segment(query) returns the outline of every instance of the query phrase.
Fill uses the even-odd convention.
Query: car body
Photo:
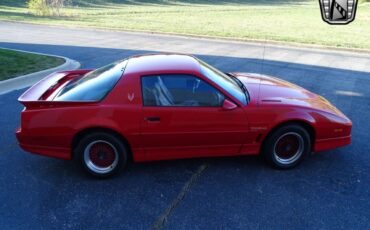
[[[26,151],[56,158],[70,159],[86,150],[77,151],[79,143],[86,135],[97,132],[112,135],[125,146],[126,158],[132,157],[135,162],[200,157],[246,155],[260,154],[264,149],[273,144],[276,151],[281,143],[282,152],[292,148],[298,151],[304,145],[306,152],[327,150],[350,144],[352,123],[347,117],[325,99],[296,85],[273,77],[256,74],[240,73],[224,74],[193,56],[178,54],[150,54],[134,56],[114,63],[96,70],[83,70],[67,71],[51,74],[33,86],[18,99],[25,107],[21,114],[21,127],[15,132],[20,145]],[[287,139],[274,144],[269,138],[284,127],[293,125],[293,131],[288,133]],[[287,168],[296,165],[298,161],[291,164],[277,166]],[[303,133],[296,137],[294,133]],[[112,148],[106,145],[103,149]],[[89,158],[86,152],[85,157]]]

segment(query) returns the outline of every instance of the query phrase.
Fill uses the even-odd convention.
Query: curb
[[[352,53],[360,55],[362,54],[368,56],[370,53],[370,49],[361,48],[357,48],[341,47],[324,45],[318,44],[302,43],[290,41],[283,41],[267,39],[241,38],[226,37],[222,36],[202,35],[186,33],[166,32],[143,30],[120,29],[108,28],[104,28],[89,26],[83,26],[79,27],[75,26],[61,26],[57,25],[37,24],[33,25],[40,25],[56,27],[61,27],[75,29],[81,28],[90,29],[96,31],[101,30],[106,31],[125,32],[130,33],[155,35],[172,36],[185,38],[190,39],[196,39],[209,40],[219,42],[224,42],[228,43],[231,42],[243,44],[258,45],[268,46],[273,47],[280,47],[294,49],[315,49],[319,51],[339,53]]]
[[[68,70],[72,70],[77,69],[80,67],[80,63],[76,61],[63,56],[53,55],[42,53],[25,51],[21,50],[5,48],[1,47],[1,49],[11,50],[25,53],[29,53],[41,55],[61,58],[65,60],[65,61],[66,62],[59,66],[44,70],[38,72],[32,73],[25,75],[19,76],[15,78],[0,81],[0,95],[16,90],[22,89],[30,86],[34,84],[39,81],[46,76],[54,72]]]
[[[153,31],[150,30],[130,29],[105,28],[96,26],[77,25],[61,25],[49,24],[33,22],[22,22],[10,20],[0,20],[0,22],[16,23],[21,24],[26,24],[50,27],[55,28],[78,29],[83,29],[95,31],[103,31],[124,32],[128,33],[141,34],[169,36],[180,37],[190,39],[196,39],[209,40],[213,41],[222,42],[247,43],[253,45],[261,45],[273,47],[280,47],[294,49],[314,49],[318,51],[326,52],[331,53],[351,53],[356,54],[360,56],[363,55],[367,56],[370,55],[370,49],[362,48],[339,47],[335,46],[323,45],[318,44],[302,43],[290,41],[282,41],[266,39],[240,38],[206,35],[202,35],[186,33],[167,32]]]

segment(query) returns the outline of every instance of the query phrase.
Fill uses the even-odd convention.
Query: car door
[[[247,140],[248,125],[245,113],[241,107],[237,107],[233,109],[227,110],[222,107],[225,97],[221,92],[206,82],[196,76],[183,74],[167,74],[165,75],[150,75],[141,77],[142,99],[143,106],[142,110],[141,141],[145,154],[148,159],[164,159],[221,155],[230,155],[237,154],[243,144]]]

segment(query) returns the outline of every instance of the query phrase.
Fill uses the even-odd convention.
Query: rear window
[[[126,60],[120,60],[95,70],[86,74],[80,78],[71,81],[65,85],[55,97],[53,100],[56,101],[98,101],[103,99],[112,89],[123,74],[128,61]]]

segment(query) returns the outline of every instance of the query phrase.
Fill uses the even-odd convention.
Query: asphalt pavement
[[[349,146],[312,155],[297,168],[286,171],[271,169],[258,157],[208,158],[131,164],[121,175],[105,180],[98,180],[86,175],[76,162],[59,160],[30,154],[23,151],[17,145],[14,132],[19,125],[21,106],[16,99],[24,90],[15,91],[0,96],[0,229],[149,229],[153,228],[176,229],[370,229],[370,223],[370,56],[366,54],[259,44],[139,33],[55,27],[0,22],[0,47],[4,47],[60,55],[79,61],[82,68],[94,68],[134,54],[153,52],[174,52],[191,53],[224,71],[255,72],[273,75],[292,82],[324,96],[348,116],[353,122],[353,143]]]

